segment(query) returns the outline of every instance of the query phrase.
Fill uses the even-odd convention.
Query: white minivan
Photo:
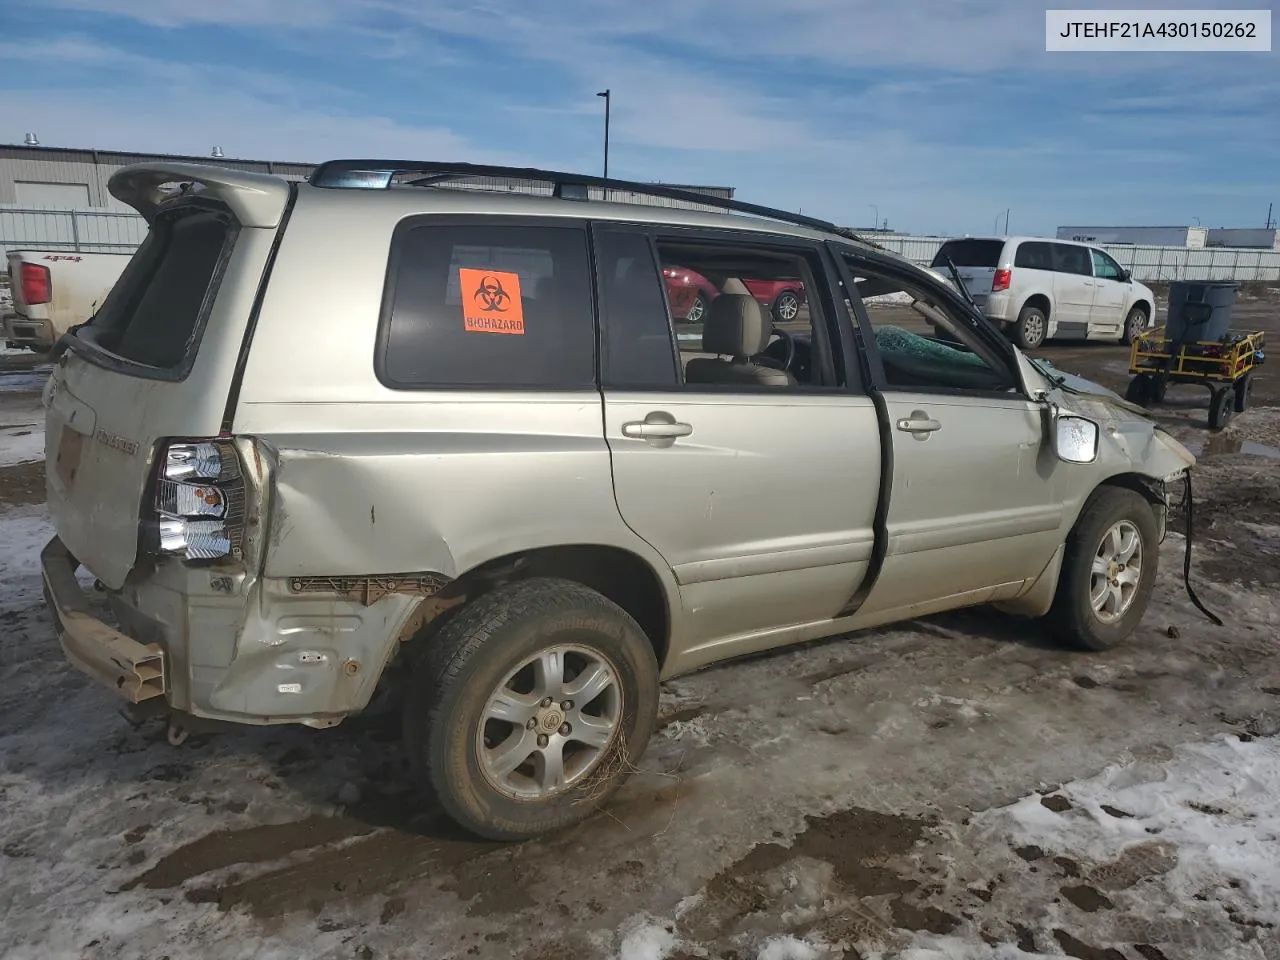
[[[1028,237],[956,238],[943,243],[930,266],[949,277],[949,262],[953,264],[977,306],[1022,348],[1035,348],[1051,337],[1129,342],[1154,323],[1154,294],[1100,248],[1076,242]]]

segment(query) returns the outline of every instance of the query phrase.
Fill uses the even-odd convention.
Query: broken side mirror
[[[1095,461],[1098,454],[1100,430],[1097,423],[1086,418],[1070,414],[1055,412],[1052,418],[1052,434],[1055,454],[1062,462],[1087,464]]]

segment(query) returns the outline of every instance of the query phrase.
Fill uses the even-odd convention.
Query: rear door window
[[[144,241],[90,323],[80,333],[81,338],[139,371],[151,370],[171,378],[184,375],[189,370],[239,227],[227,210],[203,205],[193,205],[166,211],[157,218]]]
[[[1035,269],[1050,271],[1054,270],[1051,244],[1044,242],[1037,242],[1032,241],[1020,243],[1016,253],[1014,267],[1018,268]]]
[[[590,275],[585,229],[580,226],[551,226],[497,222],[446,223],[419,218],[400,225],[393,240],[388,288],[380,330],[377,364],[379,379],[394,389],[419,389],[435,387],[535,388],[592,388],[595,381],[595,352]]]
[[[1057,272],[1085,276],[1092,276],[1092,269],[1089,252],[1086,248],[1067,244],[1054,243],[1052,249],[1054,268]]]
[[[1004,241],[992,239],[962,239],[946,241],[939,250],[931,265],[935,267],[946,266],[948,257],[957,267],[979,267],[994,268],[998,267],[1004,246]]]

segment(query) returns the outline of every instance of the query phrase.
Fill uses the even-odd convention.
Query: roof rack
[[[315,168],[308,181],[314,186],[335,189],[387,189],[398,183],[420,186],[430,186],[461,178],[478,177],[521,179],[552,184],[554,197],[587,200],[586,188],[591,187],[687,202],[779,221],[830,233],[880,249],[886,248],[849,229],[824,220],[765,206],[700,193],[671,186],[531,168],[509,167],[458,162],[404,161],[380,159],[343,159],[324,162]],[[413,175],[413,180],[396,179]]]

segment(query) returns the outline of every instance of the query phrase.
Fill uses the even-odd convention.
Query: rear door
[[[1085,246],[1055,242],[1051,245],[1054,271],[1054,313],[1056,320],[1054,336],[1066,338],[1084,338],[1087,334],[1096,288],[1089,250]]]
[[[1006,243],[1001,239],[965,238],[945,241],[930,266],[939,272],[951,283],[951,278],[947,263],[948,257],[954,264],[966,288],[980,310],[984,310],[992,290],[994,277]]]
[[[663,556],[679,581],[684,610],[673,612],[673,659],[683,667],[774,645],[780,628],[832,620],[848,603],[867,575],[875,544],[874,523],[881,481],[880,434],[874,404],[836,358],[841,334],[832,326],[835,308],[825,250],[806,242],[722,233],[649,234],[641,227],[599,225],[595,232],[601,306],[605,431],[611,453],[617,504],[625,522]],[[719,317],[732,302],[768,314],[747,294],[732,294],[739,284],[789,270],[803,274],[809,303],[801,312],[807,335],[797,337],[793,383],[752,383],[740,373],[754,361],[722,359],[725,381],[686,379],[686,362],[717,363],[702,347],[702,332],[676,340],[662,300],[659,267],[676,263],[701,271],[726,292],[712,302],[706,325],[719,329]],[[776,339],[768,350],[780,365],[787,358],[786,340]]]
[[[258,286],[289,191],[284,181],[267,180],[248,211],[217,199],[218,188],[166,205],[153,215],[150,232],[90,324],[78,330],[59,360],[46,388],[46,468],[49,506],[59,537],[77,559],[110,588],[120,588],[136,560],[142,514],[158,442],[165,439],[216,437],[223,427],[228,395]],[[273,211],[265,202],[274,194],[279,204]],[[271,226],[253,227],[242,220],[268,222]]]

